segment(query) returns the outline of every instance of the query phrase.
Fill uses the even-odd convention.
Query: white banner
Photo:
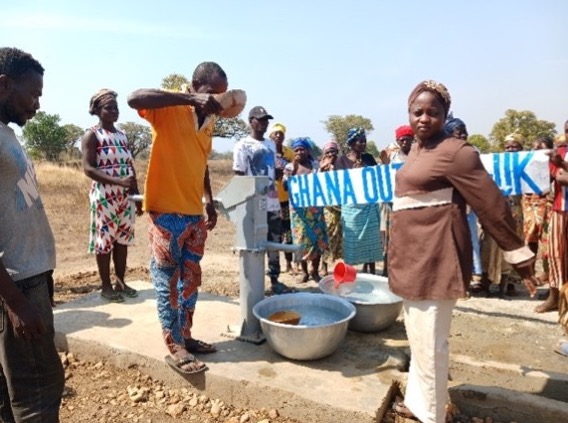
[[[300,207],[374,203],[383,202],[392,202],[394,194],[395,173],[403,164],[392,164],[346,170],[339,170],[327,172],[319,172],[306,175],[294,176],[288,179],[288,188],[291,202],[294,207]],[[497,185],[506,196],[517,195],[524,193],[535,193],[541,195],[548,192],[550,188],[549,163],[548,150],[539,150],[526,152],[481,154],[481,160],[485,168],[493,178]]]

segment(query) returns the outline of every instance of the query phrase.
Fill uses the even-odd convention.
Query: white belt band
[[[512,251],[503,251],[503,257],[505,261],[511,264],[518,264],[533,258],[536,255],[532,252],[527,245],[520,248]]]
[[[393,210],[394,212],[402,210],[418,208],[438,206],[452,203],[453,187],[447,188],[422,194],[417,194],[405,196],[400,198],[396,197],[393,200]]]

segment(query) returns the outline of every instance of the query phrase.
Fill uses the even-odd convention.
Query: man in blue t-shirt
[[[281,169],[276,169],[276,147],[273,140],[264,138],[270,119],[274,118],[261,106],[254,106],[249,113],[249,123],[252,130],[247,137],[237,142],[234,148],[233,163],[233,169],[236,175],[257,176],[268,176],[270,181],[267,197],[267,207],[268,241],[281,242],[281,226],[280,205],[276,185],[276,172],[281,172]],[[280,273],[279,251],[268,251],[268,266],[273,294],[289,293],[294,291],[278,280]]]

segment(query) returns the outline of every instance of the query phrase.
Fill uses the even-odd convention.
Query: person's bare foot
[[[537,313],[544,313],[558,310],[559,292],[558,288],[550,288],[548,298],[542,303],[533,310]]]
[[[404,418],[405,419],[411,420],[418,421],[418,419],[406,406],[403,402],[397,402],[393,404],[393,411],[399,416]]]

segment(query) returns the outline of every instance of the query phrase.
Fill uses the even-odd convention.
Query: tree
[[[505,137],[515,131],[517,131],[524,136],[525,140],[531,142],[540,136],[548,135],[554,137],[556,132],[554,123],[543,120],[538,120],[535,114],[531,111],[518,111],[510,109],[505,112],[505,116],[494,125],[489,138],[494,149],[498,151],[503,151]]]
[[[245,137],[248,133],[248,125],[239,117],[234,117],[232,118],[217,118],[215,122],[213,133],[213,137],[232,138],[239,139]],[[162,80],[161,87],[164,89],[175,91],[181,91],[182,85],[186,84],[190,85],[190,80],[183,75],[174,73],[167,76]]]
[[[132,122],[126,122],[118,125],[119,129],[125,133],[127,138],[127,145],[133,157],[136,158],[141,153],[148,149],[152,140],[151,130],[148,126]]]
[[[56,161],[61,153],[66,149],[66,140],[67,134],[65,129],[59,125],[60,119],[58,114],[50,115],[41,111],[23,127],[22,135],[26,148],[33,157],[42,157],[50,161]]]
[[[174,73],[167,76],[162,80],[161,87],[166,90],[176,91],[180,91],[183,84],[190,85],[190,81],[183,75]]]
[[[370,119],[364,117],[359,115],[348,115],[344,116],[334,115],[330,115],[326,121],[322,121],[327,132],[329,132],[340,145],[344,145],[349,129],[356,127],[361,127],[368,133],[374,129]]]
[[[81,139],[81,138],[85,132],[82,128],[76,125],[72,124],[67,124],[62,126],[66,134],[65,139],[66,149],[68,154],[72,157],[79,155],[79,151],[75,145],[77,141]]]
[[[217,137],[226,138],[234,138],[238,140],[248,135],[248,126],[243,120],[238,117],[234,117],[232,118],[220,118],[216,119],[213,134],[213,136]]]
[[[481,153],[487,153],[491,152],[491,146],[487,138],[482,135],[476,134],[472,135],[470,135],[467,140],[468,143],[471,144],[479,149]]]

